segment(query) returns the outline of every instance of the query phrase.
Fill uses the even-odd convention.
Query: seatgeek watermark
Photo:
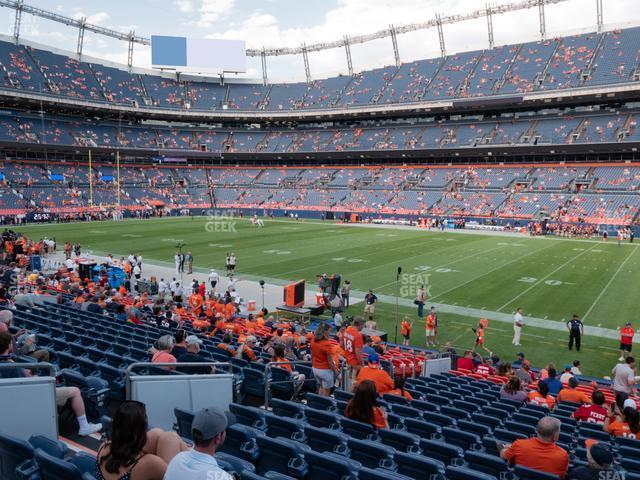
[[[421,273],[413,273],[409,274],[405,273],[400,275],[400,296],[407,298],[417,298],[420,288],[424,288],[426,298],[431,297],[430,288],[431,286],[429,280],[431,274]]]
[[[207,210],[207,221],[205,224],[205,230],[210,233],[236,233],[236,222],[233,210],[209,209],[211,210]]]

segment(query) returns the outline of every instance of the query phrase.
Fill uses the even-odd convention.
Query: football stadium
[[[2,225],[0,291],[0,480],[325,480],[465,480],[640,480],[640,375],[634,358],[640,325],[640,255],[635,237],[640,233],[640,20],[634,0],[506,0],[500,3],[340,0],[323,2],[183,0],[149,3],[0,0],[0,221]]]

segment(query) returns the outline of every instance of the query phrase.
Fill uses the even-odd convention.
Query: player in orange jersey
[[[474,346],[472,347],[472,351],[475,352],[476,348],[480,347],[487,352],[489,356],[493,356],[493,352],[485,346],[485,332],[488,327],[488,320],[482,317],[475,328],[472,327],[472,331],[476,334],[476,340]]]

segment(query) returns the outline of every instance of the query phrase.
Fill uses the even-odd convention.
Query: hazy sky
[[[86,16],[88,22],[126,32],[133,30],[143,36],[158,34],[246,40],[248,48],[290,46],[339,39],[346,35],[368,33],[386,28],[391,24],[399,25],[430,20],[437,14],[463,13],[483,7],[486,2],[479,0],[127,0],[24,0],[29,4],[65,15],[78,18]],[[547,7],[547,30],[551,36],[596,29],[596,0],[569,0]],[[494,32],[496,45],[539,39],[538,8],[494,17]],[[22,33],[23,38],[71,51],[75,50],[78,30],[24,14]],[[488,48],[486,18],[444,27],[448,53]],[[398,41],[401,60],[406,61],[440,55],[437,32],[433,29],[399,36]],[[394,60],[390,38],[351,47],[355,71],[392,64]],[[640,25],[639,0],[603,0],[605,26]],[[84,53],[120,63],[126,63],[127,44],[88,32],[85,36]],[[335,49],[309,55],[312,77],[324,77],[347,72],[344,49]],[[269,79],[291,80],[304,78],[303,60],[299,55],[268,58]],[[0,7],[0,32],[12,34],[14,16],[11,10]],[[144,67],[150,66],[150,49],[136,45],[133,64]],[[259,58],[249,58],[247,76],[254,79],[261,76]],[[503,0],[492,4],[511,3],[518,0]]]

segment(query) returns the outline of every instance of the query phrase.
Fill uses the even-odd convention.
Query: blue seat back
[[[344,453],[348,451],[348,448],[345,437],[341,432],[334,430],[323,428],[318,428],[307,424],[304,431],[307,438],[307,443],[315,452],[329,452]]]
[[[292,442],[287,442],[277,438],[271,438],[264,436],[255,438],[260,451],[260,454],[256,463],[257,472],[261,474],[272,471],[287,475],[291,475],[297,478],[306,476],[307,466],[304,457],[304,452],[300,449],[295,447]]]
[[[357,479],[358,467],[344,457],[341,458],[335,454],[307,452],[305,458],[309,466],[308,476],[308,480],[325,480],[330,479],[353,480]]]
[[[351,459],[359,462],[366,467],[374,469],[379,467],[394,470],[395,466],[393,458],[395,452],[393,448],[380,444],[380,443],[367,440],[360,440],[352,438],[348,440],[348,445],[351,451]]]
[[[34,449],[31,444],[24,440],[8,435],[4,433],[0,433],[0,480],[14,480],[16,467],[21,463],[32,458]]]
[[[192,440],[192,424],[194,417],[194,413],[180,408],[174,408],[174,412],[178,429],[178,434],[182,437]]]
[[[551,474],[528,468],[522,466],[516,465],[514,469],[515,474],[519,480],[557,480],[561,478],[556,475]]]
[[[75,465],[72,462],[63,460],[49,455],[40,449],[36,449],[34,455],[37,463],[39,467],[42,480],[82,480],[83,472]]]
[[[446,470],[446,476],[447,480],[499,480],[495,476],[488,474],[472,470],[468,468],[449,466]]]
[[[431,475],[444,475],[445,471],[445,465],[441,461],[423,456],[397,452],[394,457],[394,459],[398,466],[398,473],[416,479],[425,479],[430,478]]]

